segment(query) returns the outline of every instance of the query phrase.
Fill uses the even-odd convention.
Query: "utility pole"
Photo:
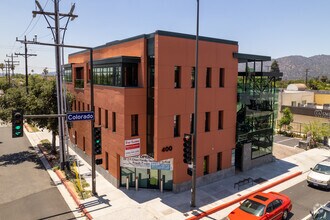
[[[197,143],[197,124],[198,116],[197,118],[198,108],[198,59],[199,49],[198,45],[199,31],[199,0],[197,0],[197,13],[196,34],[196,42],[195,63],[195,79],[194,100],[194,131],[193,135],[192,156],[192,178],[191,197],[191,201],[190,206],[195,208],[196,204],[196,171]]]
[[[25,67],[26,83],[26,92],[28,95],[28,67],[27,58],[30,56],[38,56],[35,54],[29,54],[27,53],[27,49],[26,36],[24,37],[25,53],[23,54],[19,53],[15,53],[15,55],[22,55],[25,59]]]
[[[10,80],[10,72],[8,70],[10,65],[9,62],[10,64],[9,58],[8,60],[4,60],[5,64],[6,80],[8,77],[8,81],[9,87],[11,83]]]
[[[307,68],[306,67],[305,74],[306,72],[305,77],[305,84],[307,88],[308,77],[308,73],[309,69]]]
[[[12,54],[8,56],[7,54],[6,57],[10,57],[11,59],[10,69],[12,70],[12,76],[14,76],[14,72],[15,66],[19,65],[19,61],[14,61],[14,58],[16,58],[19,56],[15,56]]]
[[[60,45],[59,45],[61,41],[60,36],[60,19],[67,17],[72,20],[79,16],[73,14],[74,6],[73,4],[70,11],[67,15],[59,12],[59,0],[54,0],[54,12],[45,12],[39,2],[36,0],[36,4],[40,11],[32,11],[34,17],[37,13],[43,15],[51,30],[53,35],[55,47],[55,57],[57,77],[57,94],[58,114],[63,114],[64,112],[62,84],[61,68],[60,49]],[[61,170],[64,170],[66,162],[65,156],[64,135],[64,118],[58,118],[59,126],[59,132],[60,154],[60,166]],[[47,16],[54,20],[55,28],[51,26],[47,18]]]

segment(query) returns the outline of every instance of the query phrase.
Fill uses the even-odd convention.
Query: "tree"
[[[290,123],[293,122],[293,114],[292,114],[290,109],[287,106],[283,111],[283,115],[280,120],[279,122],[280,132],[281,132],[283,126],[287,126],[285,127],[289,130],[291,130],[291,128]]]
[[[275,60],[274,60],[271,65],[271,71],[274,72],[280,72],[279,66],[277,61]]]
[[[2,74],[5,66],[4,63],[0,63],[0,69],[2,70]]]
[[[47,77],[49,72],[47,67],[46,66],[43,70],[42,75],[43,73],[44,77]]]
[[[323,138],[330,135],[330,125],[328,124],[322,123],[319,121],[313,121],[308,124],[306,124],[303,126],[303,130],[306,135],[307,135],[308,131],[311,135],[311,141],[312,145],[316,146],[316,142],[322,142]]]
[[[55,78],[51,78],[48,80],[38,75],[31,75],[29,84],[30,90],[28,96],[25,91],[25,87],[21,86],[15,87],[8,89],[4,95],[0,97],[0,119],[8,123],[11,119],[11,110],[14,109],[21,108],[25,110],[25,114],[31,114],[35,115],[44,114],[57,114],[57,102],[56,83]],[[35,118],[33,119],[28,119],[28,122],[33,124],[37,126],[42,129],[47,129],[52,132],[52,143],[51,147],[53,152],[56,153],[55,139],[58,134],[58,118]],[[73,95],[67,94],[67,101],[69,102],[68,106],[71,105]]]

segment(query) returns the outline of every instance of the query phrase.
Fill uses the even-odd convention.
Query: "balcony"
[[[75,88],[78,89],[83,89],[84,87],[84,79],[76,79],[75,82]]]

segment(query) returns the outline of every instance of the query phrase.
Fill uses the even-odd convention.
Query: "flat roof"
[[[270,61],[271,61],[271,57],[269,56],[265,56],[249,54],[237,53],[235,53],[233,54],[234,58],[237,58],[239,63],[253,62]]]
[[[106,44],[94,47],[93,49],[101,49],[107,47],[124,43],[143,38],[149,39],[147,38],[154,38],[155,35],[165,36],[181,38],[190,39],[196,39],[196,35],[185,34],[183,33],[172,32],[160,30],[156,30],[155,32],[148,34],[144,34],[135,36],[121,40],[117,40],[106,43]],[[202,36],[199,36],[199,40],[204,41],[219,43],[234,45],[238,45],[238,42],[229,40],[214,38]],[[84,50],[70,54],[68,55],[71,56],[87,52],[87,50]]]

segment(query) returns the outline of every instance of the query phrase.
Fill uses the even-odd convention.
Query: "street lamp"
[[[192,177],[191,198],[191,204],[190,202],[191,207],[195,207],[197,205],[195,204],[196,198],[195,200],[196,194],[196,164],[197,136],[197,124],[198,116],[197,118],[198,104],[198,52],[199,46],[198,48],[199,28],[199,0],[197,0],[197,13],[196,34],[196,42],[195,63],[195,77],[194,98],[194,124],[193,135],[192,156]]]

